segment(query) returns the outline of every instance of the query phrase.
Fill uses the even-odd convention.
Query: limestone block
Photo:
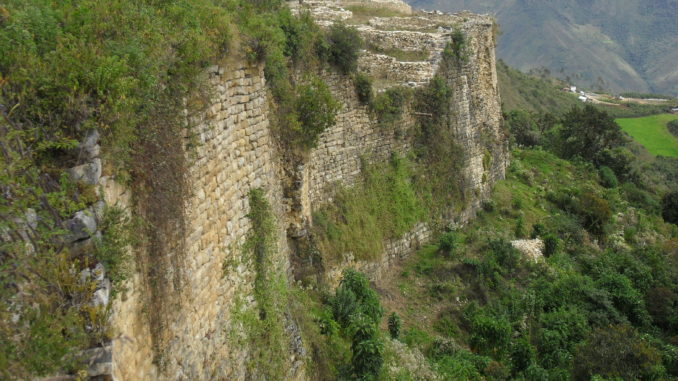
[[[90,162],[68,169],[67,172],[69,176],[72,181],[81,181],[87,184],[93,185],[97,184],[101,176],[102,170],[101,160],[98,158],[93,158]]]

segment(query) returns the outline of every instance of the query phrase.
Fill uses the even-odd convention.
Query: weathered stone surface
[[[83,352],[83,356],[86,360],[87,370],[87,375],[90,377],[95,377],[110,376],[112,373],[112,350],[111,346],[92,348]]]
[[[64,222],[66,229],[70,231],[67,237],[68,242],[72,242],[87,238],[93,235],[97,229],[97,224],[92,212],[88,210],[80,211],[75,213],[74,217]]]
[[[79,144],[78,148],[82,154],[84,159],[89,160],[99,157],[100,151],[100,147],[98,143],[100,136],[99,131],[95,129],[88,132],[84,140]]]
[[[87,184],[93,185],[97,184],[101,176],[102,170],[101,160],[98,158],[93,158],[90,162],[68,169],[67,172],[72,181],[81,181]]]

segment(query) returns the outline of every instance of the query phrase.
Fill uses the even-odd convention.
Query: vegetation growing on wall
[[[248,195],[250,211],[247,216],[252,225],[243,248],[246,254],[245,258],[249,260],[255,271],[254,288],[255,306],[245,306],[242,301],[236,304],[234,312],[237,322],[243,325],[232,327],[232,335],[238,338],[251,352],[247,366],[252,377],[279,380],[285,378],[281,371],[286,368],[290,338],[285,334],[284,325],[289,318],[286,314],[289,295],[286,277],[283,270],[276,267],[274,257],[277,253],[275,220],[268,202],[262,189],[253,189]]]
[[[341,259],[342,254],[351,253],[358,259],[373,259],[381,255],[385,239],[399,238],[426,215],[412,183],[412,164],[404,158],[393,156],[388,163],[373,165],[364,163],[362,180],[354,188],[339,190],[334,202],[313,214],[314,228],[319,240],[318,244],[323,254],[330,263]]]

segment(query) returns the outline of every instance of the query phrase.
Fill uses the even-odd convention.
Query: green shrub
[[[453,257],[455,253],[456,245],[457,247],[456,240],[456,234],[453,232],[448,232],[442,234],[439,239],[439,249],[448,257]]]
[[[388,326],[389,332],[392,338],[394,339],[398,339],[400,333],[401,325],[401,320],[399,316],[394,312],[389,316],[388,321]]]
[[[602,111],[589,104],[581,108],[574,106],[569,112],[565,114],[562,120],[562,127],[558,130],[560,142],[560,146],[561,154],[566,158],[573,158],[577,156],[599,165],[604,164],[609,166],[610,164],[601,162],[601,153],[608,149],[613,149],[622,145],[626,141],[618,124],[604,111]]]
[[[616,176],[614,172],[610,168],[606,166],[599,167],[599,174],[602,185],[607,188],[614,188],[618,186],[618,181]]]
[[[543,237],[544,243],[544,256],[548,257],[554,254],[555,254],[558,249],[559,244],[559,240],[556,235],[550,234],[548,234]]]
[[[335,315],[336,320],[346,327],[350,321],[352,315],[361,314],[371,319],[374,324],[378,324],[383,314],[379,299],[375,291],[370,288],[368,279],[361,272],[351,269],[344,270],[342,279],[336,293],[335,300],[341,296],[340,310],[335,307],[335,311],[340,311],[340,313]]]
[[[352,342],[351,346],[352,354],[351,363],[354,375],[359,379],[364,380],[376,380],[383,363],[383,343],[378,336],[378,330],[376,325],[368,318],[359,313],[353,320],[349,328],[352,338]]]
[[[406,103],[411,98],[411,90],[405,87],[399,86],[397,87],[392,87],[384,91],[379,93],[375,96],[371,106],[380,125],[385,126],[392,126],[393,124],[401,119]]]
[[[297,96],[295,102],[295,109],[301,128],[299,135],[303,146],[310,148],[314,147],[320,134],[335,123],[336,115],[340,107],[340,103],[335,100],[326,84],[319,77],[312,77],[308,83],[300,85],[297,89]]]
[[[659,379],[658,370],[661,364],[661,357],[659,352],[640,337],[632,327],[623,326],[611,326],[599,329],[593,332],[586,342],[578,348],[574,360],[573,376],[575,380],[590,380],[593,375],[597,375],[608,378],[619,378],[631,380],[642,379],[642,380]]]
[[[468,62],[470,52],[469,52],[467,36],[459,27],[455,27],[451,35],[451,40],[446,46],[443,52],[443,57],[449,60],[453,60],[458,63],[464,63]]]
[[[662,208],[662,216],[665,221],[678,225],[678,191],[673,191],[664,195],[661,202]]]
[[[508,321],[503,318],[499,318],[483,314],[477,314],[471,321],[471,335],[469,340],[469,344],[472,350],[482,355],[492,356],[494,358],[501,358],[507,350],[510,342],[512,330]]]
[[[373,94],[372,81],[369,76],[363,73],[357,73],[354,77],[354,82],[358,99],[363,105],[371,105],[373,98]]]
[[[626,183],[621,186],[623,194],[632,206],[643,209],[652,214],[658,214],[661,209],[660,203],[648,192],[642,189],[635,184],[631,183]]]
[[[535,362],[536,354],[534,347],[530,344],[528,340],[524,338],[520,338],[512,341],[510,350],[511,366],[511,373],[515,375],[526,370],[531,365]]]
[[[328,32],[326,37],[327,41],[323,48],[324,52],[321,54],[326,56],[329,62],[345,75],[355,71],[357,67],[357,61],[359,52],[363,45],[363,41],[359,33],[355,28],[338,23],[334,23]]]
[[[537,223],[533,225],[531,235],[530,233],[530,238],[533,239],[544,236],[546,233],[546,226],[540,223]]]
[[[516,224],[514,229],[514,233],[515,237],[519,239],[525,237],[525,230],[524,221],[522,216],[519,216],[516,220]]]
[[[670,121],[667,123],[667,127],[669,131],[669,132],[677,138],[678,138],[678,119]]]
[[[583,218],[583,223],[585,228],[592,233],[600,236],[604,234],[604,229],[612,217],[612,212],[608,203],[606,200],[599,197],[594,193],[589,191],[583,193],[579,198],[578,212]]]

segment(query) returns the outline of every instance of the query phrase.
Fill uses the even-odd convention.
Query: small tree
[[[388,321],[388,326],[389,332],[392,338],[394,339],[398,339],[400,331],[401,325],[401,320],[399,316],[394,312],[389,316]]]
[[[600,155],[605,149],[612,149],[622,145],[625,141],[621,129],[614,119],[605,112],[597,109],[589,104],[581,108],[574,106],[562,119],[562,126],[559,131],[559,136],[561,147],[561,154],[567,158],[578,156],[586,160],[593,162],[598,165],[602,158]]]
[[[357,67],[357,61],[359,52],[363,45],[363,41],[360,35],[356,29],[343,24],[337,23],[331,27],[327,35],[326,53],[328,61],[332,64],[344,74],[348,74],[355,71]]]
[[[319,136],[326,128],[334,125],[337,112],[339,111],[340,103],[335,100],[326,84],[319,77],[313,77],[308,83],[301,85],[297,88],[297,96],[295,102],[295,109],[301,129],[299,136],[303,145],[308,148],[314,147]]]

